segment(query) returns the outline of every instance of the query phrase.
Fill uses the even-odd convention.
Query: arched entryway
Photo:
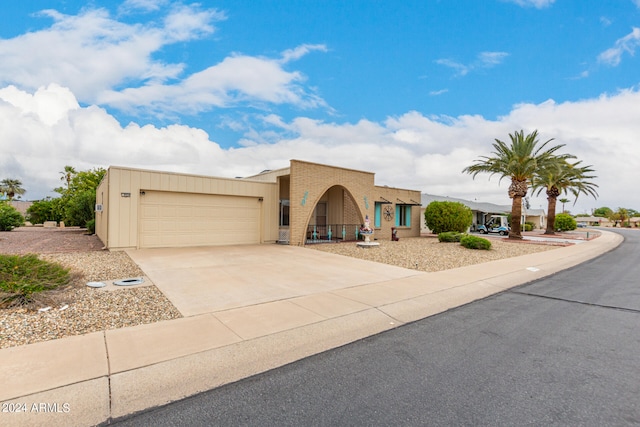
[[[364,216],[358,204],[349,190],[345,187],[341,185],[333,185],[324,191],[310,211],[306,220],[304,242],[306,244],[334,241],[357,240],[358,236],[358,231],[364,220]]]

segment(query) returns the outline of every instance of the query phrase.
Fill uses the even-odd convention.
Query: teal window
[[[381,226],[381,210],[382,204],[378,202],[375,202],[374,227],[376,228],[380,228]]]
[[[411,205],[396,205],[396,226],[401,227],[411,227]]]

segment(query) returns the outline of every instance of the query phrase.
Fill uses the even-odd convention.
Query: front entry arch
[[[313,207],[309,212],[304,227],[303,243],[342,240],[353,240],[357,239],[358,228],[364,223],[364,217],[355,199],[348,189],[341,185],[334,185],[325,190],[320,196]]]

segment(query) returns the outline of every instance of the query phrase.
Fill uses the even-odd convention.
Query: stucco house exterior
[[[374,173],[295,160],[291,160],[288,168],[264,171],[254,176],[242,178],[223,178],[111,166],[96,191],[96,233],[107,249],[115,249],[275,243],[298,245],[326,241],[355,240],[359,238],[358,231],[367,217],[375,231],[373,239],[391,239],[393,227],[399,238],[420,236],[420,191],[374,185]]]

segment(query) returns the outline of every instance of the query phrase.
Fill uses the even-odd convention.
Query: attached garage
[[[96,233],[107,249],[114,250],[144,248],[202,246],[275,243],[278,238],[279,199],[277,183],[247,179],[235,179],[145,170],[111,166],[96,191]]]
[[[258,197],[250,197],[155,191],[143,191],[140,198],[139,239],[139,248],[243,244],[258,244],[261,240],[260,230],[261,204]]]

